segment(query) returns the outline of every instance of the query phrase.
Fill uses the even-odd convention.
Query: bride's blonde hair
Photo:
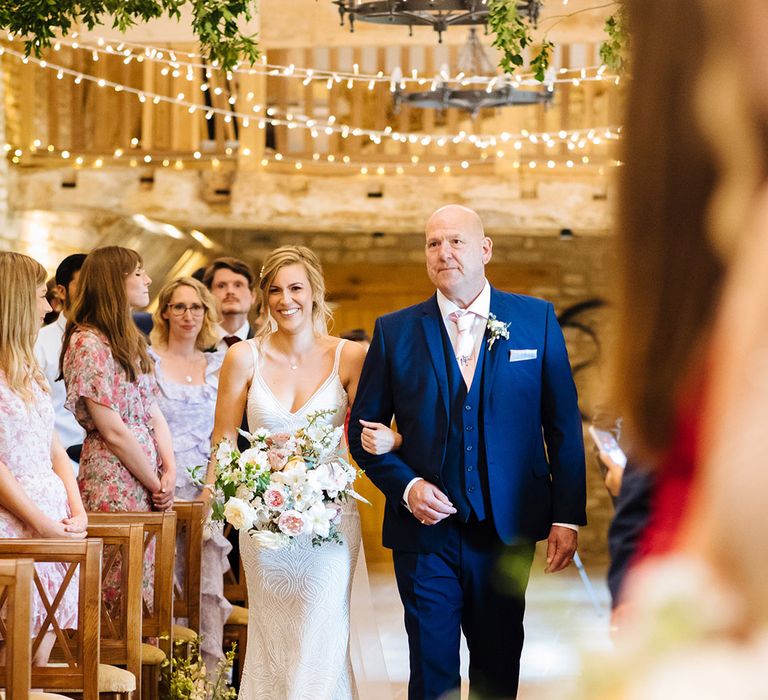
[[[272,332],[272,326],[268,303],[269,289],[279,271],[284,267],[295,264],[301,264],[305,270],[311,287],[313,304],[312,309],[312,317],[314,330],[317,335],[326,335],[332,322],[332,313],[325,300],[325,284],[321,264],[316,254],[307,247],[289,245],[277,248],[269,254],[262,267],[258,286],[260,298],[260,309],[259,326],[256,336],[261,341]]]
[[[31,257],[16,252],[0,252],[0,341],[0,368],[5,374],[8,387],[27,401],[33,401],[32,387],[34,382],[47,391],[48,385],[35,357],[34,346],[40,326],[36,305],[37,288],[46,283],[46,271],[42,265]]]

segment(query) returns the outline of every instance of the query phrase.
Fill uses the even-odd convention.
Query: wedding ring
[[[423,525],[426,524],[426,520],[422,519],[421,522]]]

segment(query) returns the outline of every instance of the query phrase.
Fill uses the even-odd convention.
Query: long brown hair
[[[215,324],[219,323],[219,318],[214,299],[211,293],[204,284],[191,277],[181,277],[167,283],[161,291],[158,297],[158,305],[153,314],[153,327],[150,337],[154,345],[167,346],[169,334],[169,321],[164,315],[176,289],[182,286],[187,286],[196,292],[204,309],[203,319],[201,329],[196,339],[195,346],[198,350],[208,350],[217,344],[219,337],[215,330]]]
[[[614,354],[614,383],[617,401],[640,451],[656,454],[667,446],[673,427],[675,405],[710,327],[724,269],[707,236],[707,206],[714,190],[716,177],[715,160],[696,118],[696,89],[705,24],[700,5],[696,0],[632,0],[628,2],[633,51],[631,83],[626,118],[623,171],[620,186],[618,281],[619,312],[616,348]]]
[[[304,267],[311,287],[313,304],[312,309],[312,317],[315,334],[322,335],[327,334],[329,325],[332,321],[332,314],[325,300],[325,283],[320,260],[313,251],[304,246],[286,245],[273,250],[267,257],[262,268],[259,282],[260,304],[261,313],[259,327],[256,337],[262,340],[272,332],[268,306],[269,289],[279,270],[288,265],[299,264]]]
[[[147,352],[147,342],[132,319],[126,288],[126,277],[143,265],[140,255],[133,250],[117,246],[97,248],[89,254],[81,268],[77,291],[65,331],[60,359],[60,369],[73,332],[77,328],[94,329],[102,333],[110,344],[113,357],[125,371],[129,381],[135,381],[139,373],[152,373],[153,364]]]
[[[34,346],[40,327],[40,321],[37,310],[37,288],[46,283],[46,271],[40,263],[28,256],[19,253],[2,251],[0,255],[0,346],[0,369],[4,373],[8,387],[27,401],[33,401],[32,383],[35,382],[46,391],[48,385],[35,357]]]

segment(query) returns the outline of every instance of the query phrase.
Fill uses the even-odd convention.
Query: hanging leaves
[[[622,4],[616,13],[607,18],[604,27],[607,37],[600,46],[599,54],[602,62],[609,68],[619,73],[623,72],[627,66],[630,40],[628,29],[628,20],[626,7]]]
[[[50,0],[38,2],[19,2],[15,0],[0,0],[0,27],[25,40],[25,50],[38,56],[59,35],[66,35],[76,26],[84,25],[90,30],[111,20],[112,27],[122,32],[139,23],[162,17],[180,20],[182,8],[186,5],[191,9],[193,31],[200,41],[201,49],[208,59],[226,69],[231,69],[241,60],[251,64],[259,58],[259,49],[255,36],[243,35],[237,24],[251,20],[256,6],[256,0]]]

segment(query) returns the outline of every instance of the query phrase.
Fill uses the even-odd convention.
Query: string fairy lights
[[[588,144],[594,145],[619,140],[622,127],[614,126],[603,126],[572,130],[561,130],[550,132],[530,132],[524,129],[516,133],[504,132],[496,134],[473,134],[463,130],[453,134],[439,133],[406,133],[394,130],[389,126],[382,130],[362,128],[338,122],[334,114],[322,120],[303,114],[281,110],[273,106],[253,104],[249,113],[235,108],[237,101],[230,98],[227,108],[197,103],[180,92],[174,97],[127,85],[79,71],[32,56],[28,56],[12,48],[0,46],[0,56],[4,54],[15,58],[25,64],[32,62],[44,70],[56,71],[56,77],[61,80],[66,76],[72,78],[75,84],[80,84],[84,81],[92,83],[101,88],[111,88],[114,92],[134,95],[140,103],[168,104],[187,109],[190,114],[202,113],[208,121],[215,116],[221,117],[226,124],[237,118],[241,126],[247,128],[254,124],[262,130],[267,126],[284,126],[290,129],[301,128],[307,130],[313,139],[338,134],[341,138],[358,137],[366,138],[374,144],[380,144],[384,139],[399,143],[426,146],[434,145],[440,148],[450,145],[469,144],[481,150],[498,147],[511,141],[518,150],[526,140],[532,144],[542,143],[550,148],[564,142],[569,150],[581,150]]]
[[[61,38],[52,45],[55,52],[63,46],[89,53],[95,62],[102,55],[120,57],[124,63],[149,61],[165,65],[163,74],[178,78],[184,76],[189,82],[195,79],[195,71],[202,71],[209,81],[215,72],[224,72],[227,80],[232,80],[237,75],[265,75],[271,77],[300,79],[305,86],[314,83],[324,85],[329,90],[338,85],[352,89],[357,83],[365,83],[371,91],[378,84],[387,84],[393,93],[397,86],[404,90],[410,85],[420,86],[445,84],[485,87],[489,85],[519,87],[542,85],[531,71],[500,75],[451,75],[446,67],[442,67],[438,73],[431,75],[420,74],[416,68],[405,74],[398,67],[389,74],[379,70],[375,73],[362,72],[356,62],[351,70],[330,70],[269,63],[264,53],[260,62],[248,67],[237,66],[225,72],[215,63],[204,63],[202,55],[127,41],[109,41],[99,36],[95,42],[79,41],[76,31],[71,39]],[[605,64],[576,68],[562,67],[548,72],[543,85],[550,89],[558,84],[578,85],[585,82],[620,81],[619,76],[608,73]],[[10,41],[14,35],[8,35]]]
[[[484,168],[487,172],[507,155],[503,151],[491,155],[484,153],[478,158],[458,158],[436,161],[413,155],[408,162],[376,161],[358,161],[346,156],[313,154],[310,159],[276,152],[264,154],[260,160],[261,167],[284,173],[319,170],[326,173],[330,170],[336,174],[381,176],[431,174],[461,174],[470,169]],[[38,140],[26,150],[8,143],[2,149],[14,165],[27,164],[36,165],[42,160],[70,166],[78,169],[123,166],[134,168],[148,167],[181,170],[208,165],[214,171],[224,167],[234,167],[237,162],[237,155],[205,154],[196,151],[191,157],[187,154],[127,154],[119,149],[109,155],[81,155],[65,150],[58,150],[52,145],[43,146]],[[608,169],[623,165],[619,160],[596,160],[586,155],[563,160],[554,158],[532,159],[510,154],[509,163],[513,170],[525,171],[588,170],[602,174]]]

